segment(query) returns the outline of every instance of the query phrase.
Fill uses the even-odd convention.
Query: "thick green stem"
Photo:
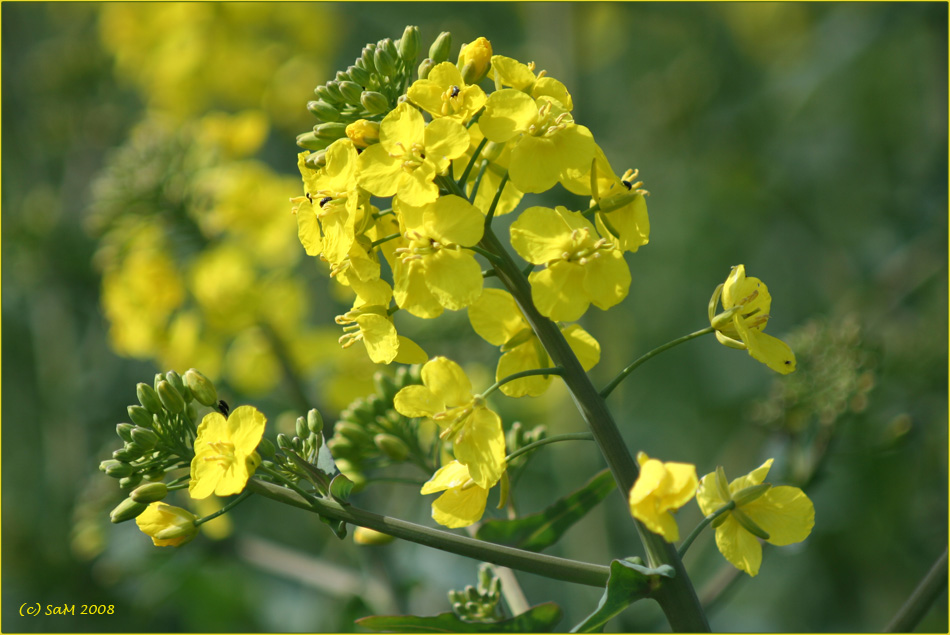
[[[604,388],[600,392],[601,398],[606,398],[626,376],[642,364],[656,355],[682,343],[703,335],[714,332],[714,328],[710,326],[674,340],[654,349],[637,359],[622,371]]]
[[[609,575],[609,567],[540,554],[486,542],[380,515],[325,499],[306,498],[286,488],[253,478],[247,486],[250,491],[286,504],[319,514],[325,517],[368,528],[402,539],[463,556],[555,579],[598,587],[605,586]]]
[[[639,474],[639,469],[602,397],[595,388],[555,323],[540,314],[532,302],[530,286],[510,256],[490,228],[486,228],[480,246],[498,255],[503,262],[495,266],[498,277],[511,293],[555,364],[563,368],[562,377],[577,407],[592,433],[625,499]],[[672,628],[677,631],[708,632],[709,626],[690,580],[675,549],[660,536],[649,531],[640,523],[634,520],[651,568],[667,563],[675,569],[675,577],[666,580],[653,596],[661,606]]]

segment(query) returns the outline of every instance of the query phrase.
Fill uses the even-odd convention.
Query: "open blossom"
[[[446,117],[466,124],[484,105],[487,99],[483,90],[477,84],[467,85],[458,67],[449,62],[442,62],[431,69],[427,78],[418,80],[409,87],[407,94],[410,101],[429,113],[435,118]]]
[[[744,265],[739,265],[733,268],[725,283],[717,287],[709,304],[709,319],[716,328],[716,338],[725,345],[734,348],[747,350],[751,356],[781,374],[789,374],[796,369],[795,355],[787,344],[763,332],[770,316],[771,297],[765,284],[755,277],[746,277]],[[732,311],[731,317],[725,320],[713,314],[720,298],[724,312]]]
[[[267,418],[253,406],[240,406],[231,411],[227,419],[219,411],[206,414],[198,428],[194,447],[195,455],[191,464],[191,479],[189,485],[189,493],[192,498],[202,499],[211,495],[228,496],[241,492],[261,461],[256,449],[263,435]]]
[[[432,503],[432,518],[437,522],[449,528],[457,528],[469,526],[480,520],[484,513],[490,487],[482,487],[472,479],[468,468],[458,461],[453,461],[440,468],[422,487],[421,494],[425,495],[440,492],[445,492]]]
[[[386,282],[380,279],[366,283],[355,280],[353,286],[357,294],[353,307],[344,314],[336,317],[335,322],[343,326],[344,335],[340,337],[340,342],[344,349],[362,340],[371,360],[375,363],[389,364],[394,361],[408,364],[425,362],[428,358],[424,351],[410,339],[398,334],[388,309],[392,295],[392,290]]]
[[[468,469],[471,479],[482,488],[488,489],[498,481],[505,469],[505,440],[500,417],[488,407],[480,396],[473,395],[470,380],[458,364],[444,357],[435,357],[425,364],[421,372],[423,385],[411,385],[401,389],[394,398],[395,409],[406,417],[427,417],[436,423],[442,430],[440,438],[452,442],[455,458]]]
[[[512,295],[505,290],[485,288],[477,300],[468,309],[469,319],[475,331],[488,342],[500,347],[503,352],[496,370],[496,381],[522,371],[549,367],[553,365],[543,346],[518,307]],[[600,360],[600,344],[578,324],[572,324],[561,328],[562,334],[585,370],[590,370]],[[546,391],[554,376],[535,375],[521,378],[503,384],[500,389],[504,394],[514,397],[541,395]]]
[[[607,309],[623,300],[628,293],[631,277],[622,253],[615,245],[600,237],[591,223],[580,214],[559,206],[555,209],[540,207],[530,207],[511,226],[511,245],[525,260],[537,265],[545,265],[544,269],[532,272],[529,276],[534,302],[540,312],[553,320],[574,321],[581,317],[591,303],[602,309]]]
[[[676,542],[679,538],[678,526],[671,513],[684,505],[695,496],[698,482],[695,466],[691,464],[661,461],[649,458],[645,453],[640,452],[637,457],[640,468],[640,474],[629,494],[629,502],[631,514],[640,521],[651,531],[660,535],[668,542]]]
[[[379,143],[369,146],[359,156],[358,183],[373,195],[384,197],[396,195],[404,202],[410,205],[419,206],[434,202],[438,197],[438,189],[433,179],[445,170],[452,160],[462,155],[469,147],[469,136],[464,126],[457,121],[446,117],[438,118],[426,125],[421,112],[408,103],[402,103],[389,113],[380,124]]]
[[[718,478],[715,472],[703,477],[697,493],[697,501],[704,515],[709,515],[734,499],[736,507],[717,519],[715,538],[718,549],[728,561],[751,576],[757,575],[761,564],[762,552],[760,538],[774,545],[782,546],[804,541],[814,526],[815,506],[800,488],[788,486],[768,487],[762,485],[774,460],[770,458],[762,466],[724,486],[724,477]]]

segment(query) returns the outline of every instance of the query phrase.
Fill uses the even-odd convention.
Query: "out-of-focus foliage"
[[[418,24],[426,42],[447,29],[457,44],[486,36],[496,52],[535,62],[570,87],[577,119],[590,127],[614,166],[638,168],[650,192],[651,240],[632,260],[631,295],[608,314],[592,313],[583,324],[604,350],[593,379],[602,386],[636,356],[703,325],[708,294],[741,261],[770,285],[775,311],[768,330],[789,342],[799,357],[798,373],[776,380],[753,360],[703,339],[649,361],[612,394],[610,402],[633,451],[696,464],[702,474],[723,463],[740,475],[775,455],[774,475],[803,486],[817,507],[814,533],[801,547],[769,552],[756,580],[738,579],[710,610],[714,630],[867,631],[882,629],[947,543],[947,7],[939,4],[675,3],[33,4],[13,3],[3,10],[3,416],[3,629],[7,631],[351,631],[354,619],[371,614],[438,614],[450,608],[443,590],[471,584],[478,564],[404,543],[362,547],[339,541],[317,519],[263,501],[234,513],[235,532],[217,541],[200,536],[182,550],[158,549],[133,526],[106,526],[117,496],[96,470],[138,382],[158,369],[199,367],[222,378],[229,398],[256,398],[278,429],[290,433],[304,403],[319,401],[330,416],[373,388],[364,351],[340,351],[332,318],[353,300],[329,296],[327,280],[300,251],[287,197],[300,195],[293,136],[314,123],[304,104],[369,41],[398,36],[403,24]],[[512,489],[524,516],[576,490],[602,466],[593,446],[554,444],[535,453]],[[638,550],[621,496],[609,497],[550,551],[595,563]],[[476,338],[460,313],[425,331],[409,319],[398,327],[429,352],[466,360],[487,386],[498,350]],[[563,393],[552,388],[545,397],[502,404],[504,421],[545,422],[551,433],[579,431],[581,423]],[[558,601],[570,625],[590,614],[602,591],[519,574],[531,603]],[[361,506],[424,522],[429,508],[414,488],[393,482],[364,491]],[[728,581],[710,535],[701,536],[685,561],[702,596],[712,596]],[[115,604],[112,616],[20,618],[23,602]],[[655,627],[656,608],[640,602],[607,627],[635,632]],[[921,630],[947,630],[946,594],[922,623]],[[701,516],[693,505],[676,516],[681,527],[691,527]],[[287,381],[289,363],[302,389]],[[569,193],[538,204],[563,204]]]

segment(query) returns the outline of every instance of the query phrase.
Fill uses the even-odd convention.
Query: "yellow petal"
[[[607,251],[603,250],[599,252],[600,257],[589,261],[583,267],[583,288],[592,303],[600,309],[605,310],[621,302],[626,296],[629,290],[631,279],[630,271],[621,251],[615,249]]]
[[[588,333],[579,324],[572,324],[562,329],[562,333],[586,372],[595,366],[600,361],[601,350],[600,346],[596,339]]]
[[[801,489],[788,486],[772,487],[759,498],[745,505],[741,508],[755,523],[769,534],[768,543],[780,546],[801,542],[807,538],[813,528],[815,511],[813,503]]]
[[[454,441],[454,448],[456,458],[468,467],[471,477],[478,485],[487,489],[497,483],[505,469],[505,441],[500,419],[497,414],[486,408],[477,408]]]
[[[319,256],[323,249],[323,243],[321,229],[319,225],[317,216],[311,203],[308,201],[299,205],[297,209],[296,217],[298,228],[298,237],[307,254],[311,256]]]
[[[509,169],[510,181],[523,192],[532,193],[544,192],[552,188],[557,182],[562,173],[562,169],[570,167],[562,162],[564,155],[560,150],[554,139],[546,136],[540,137],[526,135],[512,148]]]
[[[483,236],[485,218],[473,205],[463,198],[453,195],[447,195],[439,198],[435,204],[424,208],[422,221],[426,232],[432,237],[443,243],[465,246],[472,246],[477,244]]]
[[[358,182],[360,186],[376,196],[389,197],[396,193],[399,183],[399,177],[402,173],[401,163],[398,159],[391,157],[387,150],[380,144],[374,144],[363,151],[359,156],[358,162],[359,168]]]
[[[459,528],[468,526],[473,524],[482,518],[486,505],[489,490],[476,485],[466,489],[456,488],[447,491],[432,503],[432,518],[438,523],[450,528]]]
[[[542,360],[539,355],[539,350],[544,353],[536,337],[531,340],[512,349],[500,357],[496,371],[496,381],[518,372],[550,366],[546,353]],[[499,389],[505,394],[512,397],[531,396],[539,396],[545,392],[553,379],[553,375],[539,375],[526,377],[505,383]]]
[[[479,119],[479,125],[483,134],[491,141],[498,143],[503,143],[524,131],[538,118],[538,106],[532,97],[518,90],[512,89],[503,89],[493,92],[488,98],[483,113]]]
[[[583,291],[585,274],[583,266],[559,260],[546,269],[529,274],[529,280],[532,290],[532,297],[539,312],[555,321],[575,321],[583,315],[589,306],[589,300]]]
[[[765,333],[746,327],[744,322],[737,320],[736,325],[739,335],[747,346],[749,354],[758,361],[765,364],[771,369],[782,374],[788,374],[796,370],[796,359],[794,353],[786,343]]]
[[[407,417],[429,417],[445,409],[445,403],[427,387],[418,385],[410,385],[399,390],[394,398],[394,408],[401,414]]]
[[[709,473],[701,479],[696,495],[697,502],[704,516],[714,512],[723,506],[726,502],[719,493],[715,480],[715,473]]]
[[[398,339],[399,344],[397,356],[392,360],[403,364],[420,364],[428,361],[428,354],[416,343],[405,336],[399,335]]]
[[[528,325],[511,294],[501,289],[485,288],[477,300],[468,307],[468,316],[473,328],[477,334],[490,343],[496,346],[502,346]]]
[[[469,134],[466,128],[457,121],[449,118],[434,119],[426,128],[425,135],[425,144],[426,160],[434,159],[441,168],[447,165],[447,161],[461,156],[469,148]]]
[[[248,455],[255,451],[262,438],[266,423],[266,417],[253,406],[240,406],[231,411],[227,420],[230,440],[234,445],[236,454]]]
[[[715,538],[717,546],[724,557],[734,566],[754,577],[758,572],[761,564],[762,550],[758,539],[739,525],[740,524],[730,515],[716,530]]]
[[[470,478],[468,468],[458,461],[451,461],[436,471],[430,479],[423,486],[420,492],[423,495],[431,494],[464,485]]]
[[[411,148],[413,144],[424,144],[424,134],[425,122],[420,112],[408,103],[400,104],[385,117],[380,124],[380,146],[388,153],[401,153]],[[367,150],[372,149],[372,145]]]
[[[397,355],[399,344],[398,336],[395,327],[388,318],[378,314],[367,313],[355,318],[359,325],[363,341],[370,359],[377,364],[388,364],[394,360]]]
[[[468,306],[477,299],[482,291],[484,279],[481,274],[481,268],[471,253],[462,250],[440,249],[434,254],[425,258],[426,284],[441,305],[451,310],[458,310]]]
[[[735,493],[753,485],[758,485],[764,482],[775,459],[770,458],[757,468],[748,474],[734,479],[729,485],[730,494]]]
[[[470,381],[465,373],[457,363],[444,357],[440,356],[432,359],[423,366],[421,373],[423,383],[447,407],[453,407],[467,404],[472,401],[472,389]]]
[[[572,229],[568,224],[564,215],[553,209],[535,206],[524,210],[512,224],[510,229],[511,245],[523,259],[535,264],[544,264],[549,261],[561,258],[562,254],[571,248],[570,234]]]

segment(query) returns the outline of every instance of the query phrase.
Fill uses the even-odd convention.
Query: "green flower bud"
[[[183,412],[185,408],[185,402],[182,395],[167,381],[164,380],[159,383],[157,392],[161,401],[169,412],[175,414]]]
[[[136,406],[128,406],[127,410],[131,420],[136,425],[143,427],[151,427],[153,422],[152,415],[144,407],[135,405]]]
[[[394,435],[386,433],[381,433],[374,436],[373,440],[377,448],[385,455],[392,460],[399,462],[403,461],[408,457],[410,449],[404,441]]]
[[[337,71],[335,75],[335,80],[337,83],[341,83],[345,81],[350,81],[351,79],[347,72],[343,71]]]
[[[322,100],[317,100],[307,102],[307,109],[324,122],[335,122],[340,120],[340,112],[333,106]]]
[[[133,459],[142,457],[148,449],[134,442],[127,442],[124,446],[123,450],[129,455],[133,457]]]
[[[140,503],[149,503],[163,500],[167,495],[168,491],[167,484],[160,482],[154,482],[139,486],[131,492],[130,497],[133,500]]]
[[[418,78],[421,79],[427,79],[429,74],[432,69],[436,64],[436,62],[430,58],[425,58],[419,65],[417,70]]]
[[[395,61],[399,55],[398,50],[394,41],[390,38],[384,38],[377,43],[377,48],[382,47],[391,58]]]
[[[316,170],[326,166],[326,150],[320,150],[320,151],[306,155],[304,162],[306,167]]]
[[[260,456],[269,459],[275,457],[276,449],[271,441],[265,437],[263,437],[257,447],[257,451]]]
[[[396,66],[394,56],[387,51],[385,47],[379,46],[375,49],[374,58],[374,64],[379,74],[390,78],[396,71]]]
[[[321,123],[314,127],[314,134],[316,138],[331,142],[346,136],[346,124],[339,122]]]
[[[339,86],[342,94],[347,103],[355,105],[360,103],[360,99],[362,91],[362,86],[352,81],[342,81]]]
[[[194,398],[190,391],[185,384],[181,376],[176,371],[168,371],[165,377],[169,384],[176,390],[186,403],[191,402]]]
[[[371,74],[376,72],[375,61],[375,55],[376,43],[370,43],[365,46],[362,51],[361,56],[358,62],[362,62],[362,66]]]
[[[318,409],[313,408],[307,414],[307,426],[311,433],[318,435],[322,432],[324,422],[321,414]]]
[[[127,498],[114,508],[110,514],[111,523],[119,523],[134,519],[142,513],[149,505],[137,502],[129,498]]]
[[[296,137],[296,144],[301,148],[312,151],[323,150],[329,145],[328,141],[324,139],[318,139],[314,132],[307,132],[301,134]]]
[[[374,91],[362,91],[359,101],[366,110],[372,114],[382,114],[392,110],[387,98],[381,93]]]
[[[290,439],[287,435],[283,433],[279,433],[276,438],[278,446],[283,450],[293,449],[293,444]]]
[[[138,446],[146,450],[150,450],[155,447],[159,440],[159,438],[156,433],[149,429],[138,427],[136,427],[131,430],[132,441]]]
[[[418,26],[407,26],[403,34],[398,43],[398,54],[408,66],[414,64],[421,50],[421,36]]]
[[[136,392],[140,403],[145,409],[154,414],[161,414],[164,410],[158,395],[152,387],[144,383],[139,382],[136,387]]]
[[[348,67],[347,71],[353,81],[365,88],[367,86],[372,82],[372,76],[365,68],[357,65]]]
[[[129,476],[124,477],[119,480],[119,487],[126,491],[135,487],[142,481],[142,474],[135,473]]]
[[[436,39],[431,46],[429,50],[429,57],[437,64],[445,61],[448,59],[451,46],[451,32],[442,32]]]
[[[124,441],[132,441],[131,433],[134,427],[134,426],[128,423],[119,423],[116,427],[116,432],[119,437]]]
[[[338,82],[332,81],[325,84],[327,96],[324,100],[332,104],[341,104],[345,101],[339,87]]]
[[[128,445],[121,449],[115,450],[113,453],[113,458],[118,461],[126,462],[130,462],[142,456],[133,452],[129,452]]]
[[[102,461],[100,464],[99,469],[109,476],[115,478],[123,478],[133,474],[133,468],[129,463],[113,459]]]
[[[322,85],[314,88],[314,94],[321,100],[330,104],[339,102],[340,100],[334,99],[332,95],[326,86]]]
[[[342,436],[350,440],[355,447],[373,444],[373,439],[365,429],[360,425],[345,421],[337,422],[334,428],[334,437]]]
[[[305,418],[301,416],[296,419],[295,425],[295,429],[297,437],[301,438],[305,438],[309,436],[309,431],[307,426],[307,422]]]

